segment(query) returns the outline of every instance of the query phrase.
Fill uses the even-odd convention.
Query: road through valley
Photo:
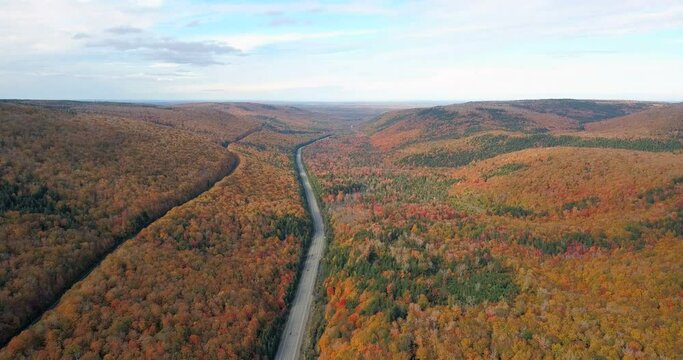
[[[302,148],[298,148],[296,155],[296,163],[304,189],[307,203],[314,227],[314,234],[304,262],[304,265],[294,299],[292,303],[286,325],[283,332],[275,359],[291,360],[299,358],[300,350],[303,340],[314,294],[314,289],[320,261],[326,244],[323,219],[302,161]]]

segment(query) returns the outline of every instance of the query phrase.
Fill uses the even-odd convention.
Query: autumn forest
[[[549,99],[466,103],[437,106],[395,105],[211,103],[145,104],[61,101],[0,100],[0,359],[250,359],[289,358],[281,347],[295,335],[295,357],[329,359],[679,359],[683,357],[683,104],[656,102]],[[288,321],[299,321],[300,334],[284,333]],[[290,317],[298,305],[305,309],[303,321]],[[322,249],[321,262],[312,259],[313,249]],[[310,285],[303,280],[307,271],[314,271]],[[314,222],[318,209],[324,224]]]

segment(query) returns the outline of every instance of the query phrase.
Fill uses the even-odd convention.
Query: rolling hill
[[[186,214],[239,211],[240,204],[234,202],[232,192],[254,189],[242,195],[256,207],[257,195],[273,198],[285,190],[289,192],[282,208],[276,210],[271,202],[264,202],[257,211],[261,215],[244,220],[233,219],[235,229],[252,220],[254,228],[272,229],[258,234],[245,229],[239,230],[259,247],[271,240],[274,233],[285,237],[289,230],[278,230],[278,218],[292,213],[300,205],[296,193],[296,180],[291,166],[286,165],[295,146],[319,135],[307,124],[314,116],[302,110],[295,117],[291,108],[249,104],[250,112],[230,104],[192,104],[167,107],[149,105],[50,101],[2,101],[0,107],[0,253],[4,265],[0,275],[0,342],[4,343],[36,319],[80,278],[98,270],[99,261],[119,245],[132,238],[177,205],[190,209]],[[295,265],[304,240],[288,239],[280,260],[287,261],[291,270],[279,288],[280,296],[268,300],[269,314],[278,314],[286,309],[283,296],[293,281]],[[200,206],[189,200],[201,194],[234,170],[238,164],[249,172],[212,195],[221,208]],[[279,324],[272,318],[254,329],[253,341],[240,351],[269,353],[273,337],[259,335],[261,330]],[[253,177],[268,171],[279,178],[279,187],[255,185],[262,179]],[[174,228],[163,230],[184,238],[173,238],[184,244],[189,234]],[[160,261],[181,261],[180,254],[170,250]],[[125,245],[123,252],[141,253],[144,246]],[[205,225],[221,237],[219,224]],[[231,150],[242,139],[246,147],[238,152]],[[171,266],[148,260],[153,269]],[[230,279],[230,266],[222,276]],[[62,302],[70,302],[68,293],[63,296]],[[204,244],[198,249],[206,257]],[[264,258],[263,268],[271,261]],[[84,318],[95,315],[86,311]],[[38,321],[35,326],[41,328],[43,322]],[[267,276],[280,277],[270,272]]]
[[[0,292],[2,342],[51,304],[61,292],[81,276],[94,262],[118,243],[135,233],[171,208],[195,196],[234,169],[237,159],[222,147],[206,138],[179,130],[137,120],[28,104],[2,103],[0,107],[0,185],[2,189],[0,209],[0,237],[4,264]]]
[[[680,356],[683,301],[681,294],[683,227],[683,142],[680,136],[683,121],[679,104],[577,100],[538,100],[503,102],[484,102],[387,112],[367,124],[362,133],[336,136],[305,150],[332,232],[311,331],[310,358],[542,358],[549,355],[559,358],[673,358]]]
[[[540,358],[549,354],[559,358],[677,358],[682,347],[683,305],[681,275],[683,271],[683,150],[681,105],[644,102],[555,99],[473,103],[388,111],[360,126],[359,119],[378,110],[241,103],[200,103],[163,106],[135,104],[29,101],[0,101],[0,243],[0,316],[7,345],[0,350],[0,359],[57,358],[272,358],[293,295],[311,230],[293,166],[293,150],[334,130],[334,134],[305,148],[303,157],[330,231],[309,326],[306,358]]]
[[[588,124],[585,127],[587,133],[595,136],[636,138],[649,137],[653,138],[674,139],[680,140],[683,136],[683,105],[679,104],[667,106],[658,106],[644,111],[621,117],[614,118]]]
[[[648,110],[654,111],[667,106],[662,104],[639,102],[616,102],[565,100],[534,100],[528,101],[494,102],[477,102],[428,108],[403,110],[385,113],[367,124],[364,131],[371,136],[373,144],[384,149],[390,149],[418,142],[460,138],[488,131],[503,131],[528,134],[559,133],[567,133],[581,135],[586,126],[594,127],[604,120],[634,114]],[[675,116],[663,121],[675,122],[681,120]]]

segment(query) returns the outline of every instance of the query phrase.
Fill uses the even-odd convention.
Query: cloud
[[[142,33],[143,31],[142,29],[130,26],[117,26],[119,27],[114,27],[107,29],[106,28],[106,32],[115,34],[120,35],[134,34],[138,33]]]
[[[184,26],[189,28],[196,27],[197,27],[202,24],[201,23],[199,20],[193,20],[189,22]]]
[[[125,81],[129,80],[163,82],[170,82],[193,79],[197,77],[195,73],[182,71],[160,72],[143,72],[131,72],[107,74],[89,73],[83,74],[79,73],[75,74],[71,74],[73,77],[81,79],[90,79],[112,81]]]
[[[0,1],[0,54],[0,96],[91,96],[91,92],[134,98],[137,94],[186,98],[217,88],[216,98],[246,94],[251,98],[271,97],[342,99],[396,99],[461,97],[478,98],[563,95],[602,96],[640,89],[649,96],[683,93],[680,68],[683,21],[683,5],[680,0],[579,0],[568,2],[560,0],[505,1],[437,0],[410,1],[394,0],[278,0],[256,1],[66,0]],[[192,69],[192,76],[173,71]],[[230,62],[230,66],[208,66]],[[630,74],[641,70],[637,78]],[[172,79],[173,88],[166,85]]]
[[[608,50],[565,50],[561,51],[550,52],[546,54],[551,57],[562,58],[574,58],[596,56],[602,56],[617,55],[622,53],[622,51]]]
[[[225,55],[235,55],[240,54],[240,51],[230,46],[214,41],[183,41],[170,38],[161,38],[151,37],[149,38],[139,37],[133,38],[112,38],[89,42],[87,46],[93,48],[105,48],[134,53],[139,54],[143,57],[167,63],[186,64],[205,66],[210,65],[223,64],[218,58]]]
[[[269,25],[273,27],[288,26],[297,25],[303,23],[293,18],[279,15],[276,16],[273,16],[269,22]]]
[[[251,2],[246,2],[234,4],[214,4],[198,9],[201,11],[206,11],[213,14],[220,13],[226,14],[230,13],[247,14],[264,14],[266,15],[278,13],[283,15],[294,13],[326,13],[342,15],[385,15],[395,13],[396,4],[389,4],[382,1],[358,0],[350,0],[352,1],[332,2],[310,1],[289,2],[289,1],[263,3]]]
[[[163,0],[130,0],[131,3],[135,6],[146,8],[157,8],[162,6],[163,4]]]
[[[330,86],[322,84],[318,81],[302,80],[297,81],[262,82],[257,84],[214,83],[197,83],[178,85],[173,89],[181,92],[217,92],[229,94],[235,94],[244,93],[253,94],[300,90],[311,90],[313,91],[324,88],[329,88]]]
[[[239,49],[243,52],[250,52],[258,48],[279,43],[295,42],[309,40],[334,38],[339,37],[358,36],[373,33],[369,30],[355,30],[351,31],[336,31],[312,33],[290,33],[268,34],[243,34],[232,36],[222,37],[221,40],[235,48]]]

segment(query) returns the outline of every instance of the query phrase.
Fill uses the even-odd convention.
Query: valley
[[[298,148],[296,154],[296,162],[300,180],[304,189],[307,204],[313,223],[314,230],[310,246],[301,271],[301,277],[297,286],[296,294],[291,303],[286,325],[283,329],[278,350],[275,359],[299,359],[300,351],[304,338],[314,294],[314,289],[321,259],[326,245],[324,222],[304,165],[302,159],[302,148]]]
[[[44,358],[392,358],[396,359],[475,358],[678,358],[683,326],[683,247],[683,108],[679,103],[553,99],[467,103],[416,108],[382,104],[316,104],[194,103],[168,105],[51,101],[0,101],[0,309],[3,359]]]

